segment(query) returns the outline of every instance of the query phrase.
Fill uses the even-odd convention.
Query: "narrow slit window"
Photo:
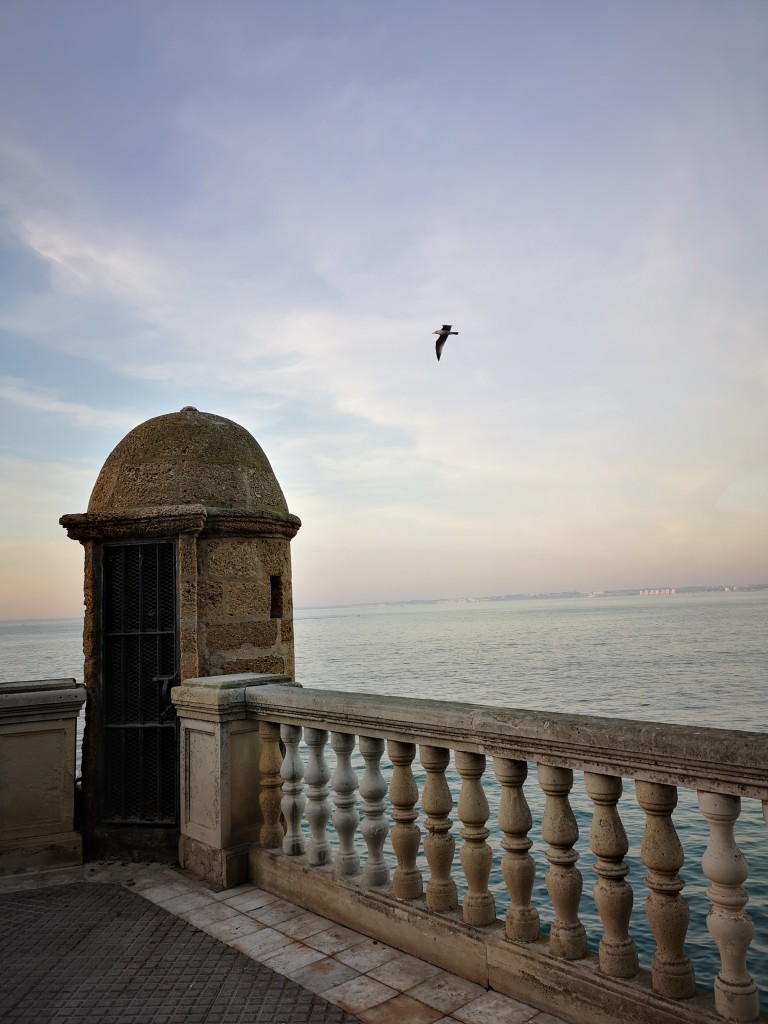
[[[283,618],[283,598],[282,577],[279,575],[270,575],[271,609],[270,614],[272,618]]]

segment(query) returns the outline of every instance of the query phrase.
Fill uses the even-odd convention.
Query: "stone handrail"
[[[248,689],[246,699],[249,713],[286,724],[311,721],[316,728],[418,743],[437,744],[450,748],[586,770],[655,782],[768,800],[768,734],[599,717],[498,708],[454,702],[298,688],[271,685]]]
[[[768,803],[768,735],[304,688],[277,676],[189,680],[174,692],[182,733],[182,864],[229,885],[248,877],[276,894],[461,975],[577,1023],[760,1021],[759,991],[745,964],[755,927],[745,909],[748,865],[733,836],[744,796]],[[711,907],[706,923],[721,960],[712,995],[698,988],[686,949],[689,910],[680,870],[686,857],[673,818],[680,786],[695,791],[709,842],[701,863]],[[626,879],[629,844],[619,811],[623,779],[632,779],[644,822],[640,855],[647,871],[645,911],[656,947],[650,970],[641,969],[629,922],[635,892]],[[596,878],[592,894],[600,925],[598,952],[590,952],[579,910],[584,879],[578,869],[579,827],[570,802],[575,771],[581,773],[592,810],[589,844]],[[493,856],[491,829],[500,839],[506,907],[500,920],[489,881]],[[546,845],[546,898],[534,886],[537,867],[530,853],[534,836]],[[524,788],[532,762],[544,804],[535,821]],[[457,802],[448,781],[451,758],[460,779]],[[549,931],[541,927],[542,898],[548,899]],[[413,771],[418,758],[424,774],[420,785]],[[385,753],[393,769],[381,771]]]

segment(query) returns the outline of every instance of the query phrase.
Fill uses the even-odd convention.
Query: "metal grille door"
[[[107,821],[154,824],[176,824],[178,814],[178,765],[176,721],[169,691],[175,680],[177,665],[175,548],[173,542],[104,546],[103,659],[104,752],[103,771],[103,816]]]

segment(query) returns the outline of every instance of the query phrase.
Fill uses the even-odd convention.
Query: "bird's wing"
[[[436,342],[436,353],[438,361],[440,360],[442,350],[445,343],[446,338],[442,333],[438,338]]]

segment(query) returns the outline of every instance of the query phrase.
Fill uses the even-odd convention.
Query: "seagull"
[[[432,333],[439,335],[436,344],[436,354],[439,362],[443,347],[449,335],[457,335],[459,332],[451,330],[451,325],[444,325],[438,330]]]

